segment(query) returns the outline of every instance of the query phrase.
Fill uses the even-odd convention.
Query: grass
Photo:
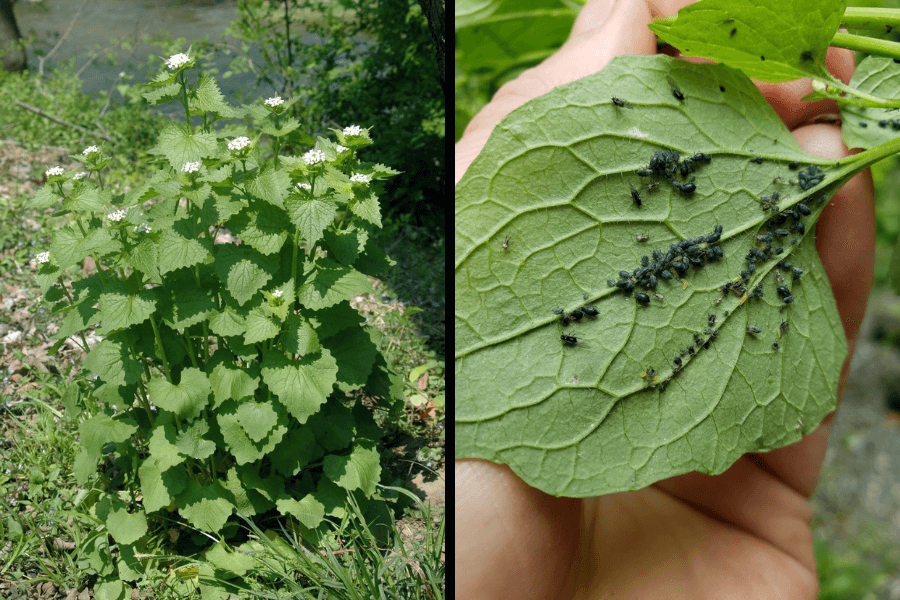
[[[44,598],[58,598],[96,586],[97,557],[88,550],[109,541],[79,507],[92,492],[75,484],[71,469],[78,449],[78,424],[83,418],[65,410],[82,388],[80,364],[84,356],[75,348],[64,345],[56,355],[47,355],[58,317],[42,306],[34,275],[34,255],[48,247],[50,231],[59,224],[47,214],[28,209],[28,200],[42,184],[43,171],[93,142],[75,130],[60,133],[33,121],[18,125],[9,120],[0,127],[0,217],[6,227],[0,228],[0,546],[0,598],[15,597],[15,590]],[[418,495],[396,485],[382,487],[381,494],[402,499],[405,512],[386,515],[389,526],[377,529],[361,508],[355,505],[317,549],[304,544],[288,523],[268,522],[266,532],[249,521],[242,525],[245,538],[256,550],[247,556],[247,586],[240,598],[444,598],[444,513]],[[444,333],[443,242],[394,219],[384,219],[388,232],[380,238],[396,245],[389,253],[403,256],[387,281],[373,280],[372,292],[352,302],[382,334],[381,347],[393,368],[405,378],[409,400],[399,414],[377,411],[377,421],[387,432],[382,444],[383,465],[399,484],[417,475],[424,481],[434,481],[443,462]],[[139,582],[141,598],[194,598],[199,581],[223,579],[222,572],[195,556],[176,556],[165,551],[172,529],[150,538],[142,559],[148,567]],[[85,114],[97,109],[99,100],[80,98],[69,73],[56,74],[34,84],[47,90],[61,111],[75,121],[72,104]],[[129,147],[128,159],[114,167],[114,176],[123,187],[141,179],[142,157],[152,138],[142,133]],[[0,78],[0,96],[9,99],[33,89],[14,78]],[[141,116],[141,127],[153,130],[156,116]],[[119,113],[119,127],[128,130],[128,113]],[[132,591],[104,587],[105,591],[128,597]],[[74,280],[82,275],[77,267],[68,274]],[[99,408],[88,398],[87,411]]]

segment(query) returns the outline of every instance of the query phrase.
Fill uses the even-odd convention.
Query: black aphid
[[[648,295],[644,293],[639,292],[635,294],[635,298],[638,303],[642,305],[649,305],[650,299]]]
[[[656,373],[654,368],[650,367],[641,375],[642,378],[646,378],[648,381],[652,383],[654,381]]]
[[[560,338],[566,345],[573,345],[577,344],[577,338],[574,336],[566,335],[564,334],[560,336]]]
[[[564,312],[562,308],[555,308],[553,312],[558,315],[562,314]]]
[[[790,291],[787,287],[783,286],[779,286],[776,288],[777,294],[783,298],[784,298],[791,295]]]
[[[765,56],[763,55],[760,56],[761,61],[765,61]]]
[[[730,32],[730,38],[732,38],[736,35],[737,31],[737,28],[732,28],[732,29]]]
[[[759,235],[756,236],[756,240],[760,242],[769,242],[773,241],[773,239],[772,234],[768,233],[767,234]]]
[[[631,196],[634,202],[639,209],[642,205],[642,200],[640,195],[633,185],[629,183],[631,190]]]
[[[780,347],[778,343],[777,342],[773,342],[772,346],[774,350],[778,350]]]
[[[752,162],[758,164],[762,164],[763,160],[761,156],[756,156],[749,160]]]
[[[799,279],[803,275],[804,271],[803,269],[797,267],[793,267],[792,271],[793,273],[793,279]]]
[[[683,194],[687,195],[691,195],[696,189],[696,185],[693,183],[687,183],[681,185],[679,189]],[[672,183],[677,183],[676,181]]]
[[[599,312],[593,305],[585,305],[581,309],[587,316],[594,317],[598,316]]]
[[[641,177],[645,177],[651,175],[652,173],[653,172],[649,169],[641,169],[637,171],[637,175]]]
[[[570,314],[570,316],[576,320],[581,320],[579,319],[583,318],[584,314],[581,310],[577,309],[574,309]]]
[[[698,340],[700,338],[700,334],[698,331],[694,331],[696,332],[693,332],[693,336],[695,340]]]
[[[796,245],[799,241],[798,239],[794,238],[789,242],[793,245]]]
[[[568,315],[563,315],[561,318],[561,322],[564,327],[569,325],[570,323],[570,316]]]
[[[779,255],[783,253],[783,248],[779,247],[776,247],[774,250],[773,254],[775,255]]]
[[[886,120],[880,120],[878,123],[879,127],[884,128],[888,125],[888,121]]]
[[[689,355],[692,356],[696,355],[695,354],[695,349],[693,345],[690,345],[687,350]]]
[[[657,286],[658,282],[656,276],[652,274],[648,275],[648,279],[645,287],[649,289],[655,289]]]
[[[676,366],[681,367],[682,365],[682,361],[680,357],[676,356],[673,360]]]
[[[631,273],[629,273],[629,272],[624,270],[619,272],[620,277],[624,278],[622,279],[627,279],[631,278]]]
[[[711,156],[707,154],[703,153],[697,153],[691,157],[694,162],[704,162],[708,163],[711,162]]]
[[[703,348],[705,349],[709,349],[711,341],[712,340],[708,340],[703,344]]]
[[[751,274],[755,273],[756,267],[755,263],[749,263],[748,265],[748,269]]]
[[[673,95],[677,100],[682,101],[686,98],[685,97],[681,90],[675,82],[671,77],[667,75],[666,79],[669,84],[672,91]]]
[[[796,222],[792,227],[796,226],[795,227],[799,234],[801,235],[805,234],[806,228],[805,229],[805,224],[801,222]]]
[[[671,379],[672,378],[668,378],[664,380],[663,380],[659,387],[659,389],[660,393],[665,392],[668,384]]]
[[[865,128],[867,128],[868,124],[864,122],[859,122],[859,126]]]
[[[790,327],[789,323],[786,321],[782,321],[782,322],[779,327],[779,335],[783,333],[787,333],[789,331]]]
[[[708,316],[708,322],[710,326],[716,325],[715,324],[716,320],[716,316],[714,314]]]
[[[801,213],[801,214],[805,216],[809,216],[811,213],[811,209],[806,205],[802,203],[798,203],[796,206],[797,211]]]
[[[804,62],[809,62],[813,61],[813,57],[812,52],[807,50],[807,51],[802,52],[800,56],[800,60]]]
[[[750,273],[746,270],[742,270],[740,274],[741,280],[742,278],[745,282],[749,281],[750,277]]]
[[[660,276],[664,279],[666,280],[670,280],[674,277],[672,273],[668,270],[664,270],[660,272]]]
[[[612,97],[611,99],[614,104],[618,107],[625,108],[632,108],[632,106],[630,102],[621,99],[616,97]]]
[[[607,285],[610,287],[614,287],[616,286],[616,282],[611,279],[608,279],[607,281]]]
[[[788,165],[789,169],[794,170],[798,169],[799,167],[799,163],[797,162],[790,162]]]
[[[723,313],[723,317],[727,317],[730,314],[729,311],[724,311]]]
[[[641,263],[643,267],[647,267],[649,264],[649,257],[645,255],[641,257]]]
[[[784,304],[789,304],[793,302],[794,300],[793,296],[788,296],[783,299]]]

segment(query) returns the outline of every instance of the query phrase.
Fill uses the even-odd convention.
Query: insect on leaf
[[[846,343],[830,285],[814,247],[814,223],[830,193],[848,176],[842,169],[804,153],[749,79],[724,65],[690,64],[663,56],[615,58],[602,72],[563,86],[518,108],[499,124],[456,188],[456,301],[457,455],[507,464],[529,484],[551,494],[580,497],[641,488],[656,481],[690,471],[720,474],[744,453],[768,450],[797,441],[834,408]],[[645,189],[647,178],[662,182],[636,207],[628,184]],[[521,232],[516,244],[503,249],[504,231]],[[628,99],[635,107],[624,112],[612,103],[612,96]],[[676,81],[686,100],[674,98],[666,77]],[[776,335],[782,321],[789,321],[790,333]],[[678,188],[690,182],[697,188],[688,195]],[[776,293],[776,286],[787,287],[791,300]],[[577,340],[564,344],[562,334]]]

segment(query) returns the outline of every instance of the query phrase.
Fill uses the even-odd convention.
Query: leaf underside
[[[814,221],[837,182],[825,161],[805,154],[748,78],[723,65],[695,65],[662,56],[615,58],[602,72],[558,88],[512,112],[498,127],[456,188],[456,295],[457,457],[481,458],[508,465],[529,484],[551,494],[580,497],[642,488],[658,480],[691,471],[720,474],[744,453],[769,450],[797,441],[834,408],[846,343],[829,282],[814,247]],[[661,294],[646,306],[606,282],[641,266],[641,257],[688,238],[710,235],[720,223],[722,258],[640,292]],[[741,301],[740,294],[723,295],[719,289],[748,269],[747,250],[764,246],[754,238],[771,230],[772,213],[761,210],[762,201],[779,190],[782,212],[802,201],[812,207],[805,236],[796,231],[773,242],[783,253],[757,263],[746,287],[763,284],[763,297]],[[712,162],[695,165],[695,193],[685,196],[664,177],[637,177],[656,151],[678,150],[684,158],[703,151]],[[794,162],[826,168],[820,182],[801,191]],[[589,303],[600,313],[563,326],[554,308],[570,312]],[[799,280],[775,263],[784,258],[806,271]],[[795,300],[786,309],[774,286],[788,286]],[[692,356],[679,353],[695,345],[695,331],[703,341]],[[578,337],[574,346],[561,344],[560,334]],[[631,184],[643,199],[639,208],[631,198]],[[666,76],[677,85],[685,100],[676,98]],[[630,103],[623,108],[612,103],[613,95]],[[684,365],[674,373],[676,355]],[[782,321],[789,329],[778,336]]]

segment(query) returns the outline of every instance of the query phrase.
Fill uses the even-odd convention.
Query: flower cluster
[[[274,107],[282,105],[285,101],[279,96],[266,99],[264,102],[267,106]]]
[[[201,164],[200,160],[196,162],[189,162],[185,163],[182,167],[182,172],[191,173],[199,171]]]
[[[88,156],[95,153],[99,153],[100,152],[100,148],[99,147],[95,145],[91,145],[83,150],[83,154],[84,156]]]
[[[58,167],[53,167],[47,170],[44,174],[48,177],[55,176],[59,176],[63,175],[64,171],[62,167],[56,166]]]
[[[87,174],[87,173],[83,171],[78,173],[73,176],[73,180],[77,181],[78,180],[83,179]]]
[[[354,125],[343,128],[343,135],[351,135],[353,136],[360,135],[362,130],[358,125]]]
[[[369,183],[371,179],[370,175],[359,173],[355,173],[350,179],[350,181],[360,183]]]
[[[323,151],[317,148],[314,148],[303,155],[304,162],[308,165],[312,165],[326,160],[326,158]]]
[[[43,252],[39,253],[36,255],[36,259],[38,263],[48,263],[50,259],[50,254],[48,250],[47,252]]]
[[[123,209],[120,209],[108,214],[107,217],[110,221],[118,222],[124,219],[127,214],[127,211]]]
[[[281,298],[283,294],[283,291],[279,289],[277,289],[272,292],[272,296],[275,298]]]
[[[296,187],[310,191],[312,190],[311,184],[302,182],[296,184]]]
[[[341,153],[349,149],[339,144],[338,143],[335,147],[335,149],[337,153]]]
[[[241,150],[246,147],[250,145],[250,139],[244,135],[240,137],[236,138],[228,143],[228,149],[233,151],[237,150]]]
[[[151,226],[146,223],[142,223],[141,225],[134,227],[134,231],[140,233],[149,233],[151,230]]]
[[[183,53],[179,53],[171,56],[168,60],[166,64],[168,68],[172,69],[176,69],[189,62],[190,62],[190,58],[187,54]]]

